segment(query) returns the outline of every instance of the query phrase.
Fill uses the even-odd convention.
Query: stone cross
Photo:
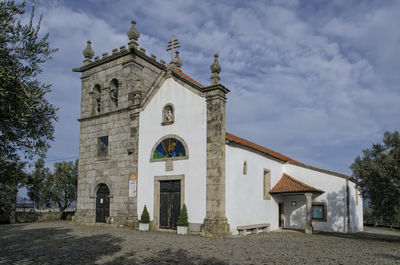
[[[174,60],[174,49],[179,48],[180,48],[180,45],[177,38],[176,40],[174,35],[172,35],[172,40],[168,42],[168,46],[166,50],[167,51],[171,50],[171,62],[175,61]]]

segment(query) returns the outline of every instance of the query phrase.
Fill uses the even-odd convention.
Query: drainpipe
[[[346,213],[347,219],[346,217],[347,225],[347,233],[350,233],[350,198],[349,193],[350,195],[349,186],[349,181],[350,180],[346,179]]]

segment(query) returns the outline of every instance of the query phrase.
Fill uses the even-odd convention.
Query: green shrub
[[[185,204],[183,204],[183,206],[180,212],[177,222],[177,226],[188,226],[188,218],[187,209]]]
[[[143,211],[141,215],[140,222],[141,223],[150,223],[150,217],[148,212],[147,209],[146,205],[145,204]]]

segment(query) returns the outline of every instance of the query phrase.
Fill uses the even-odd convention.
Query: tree
[[[183,206],[178,217],[177,224],[177,226],[188,226],[188,218],[187,209],[185,204],[183,204]]]
[[[45,163],[43,159],[39,158],[36,162],[34,171],[30,174],[27,174],[25,179],[24,182],[28,190],[28,195],[30,199],[34,202],[37,207],[41,205],[41,204],[45,202],[42,193],[43,186],[46,179],[50,174],[50,173],[49,169],[45,167]]]
[[[150,223],[150,218],[146,205],[144,205],[144,208],[141,215],[140,222],[143,223]]]
[[[42,71],[41,64],[45,62],[56,49],[51,49],[48,41],[49,33],[39,38],[39,33],[42,16],[36,26],[33,25],[34,9],[32,11],[29,24],[23,26],[17,16],[24,14],[25,3],[18,5],[13,1],[1,2],[0,3],[0,111],[0,150],[3,159],[19,151],[29,156],[36,155],[44,155],[48,147],[48,141],[53,140],[54,128],[53,123],[56,119],[56,108],[49,103],[45,97],[50,90],[50,85],[41,82],[36,78]]]
[[[21,180],[23,164],[19,159],[19,155],[24,155],[24,159],[31,158],[36,155],[43,156],[48,148],[48,141],[53,140],[54,128],[53,123],[56,119],[56,108],[49,103],[45,97],[50,90],[50,85],[40,82],[37,78],[42,71],[41,64],[45,62],[56,49],[51,49],[48,40],[49,34],[39,36],[41,17],[36,25],[33,24],[34,16],[34,9],[33,7],[28,25],[23,25],[20,20],[24,12],[25,3],[17,4],[13,1],[0,1],[0,161],[1,165],[0,178],[0,184],[2,191],[15,192]],[[0,204],[4,205],[9,202],[2,199],[15,197],[13,192],[5,196],[0,197]]]
[[[399,221],[400,213],[400,136],[398,131],[384,133],[383,143],[379,143],[373,144],[371,149],[367,149],[363,150],[363,157],[357,156],[351,167],[353,174],[361,183],[362,193],[364,197],[369,199],[372,210],[375,217],[383,221],[384,224],[392,225]]]
[[[47,175],[44,180],[40,191],[41,201],[45,202],[50,204],[55,203],[62,212],[71,205],[72,202],[76,200],[76,194],[78,174],[78,159],[75,163],[71,162],[59,162],[54,164],[54,172]]]

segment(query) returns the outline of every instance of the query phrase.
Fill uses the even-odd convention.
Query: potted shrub
[[[143,209],[139,223],[139,231],[147,231],[149,230],[149,226],[150,220],[149,213],[148,213],[146,205],[144,205],[144,209]]]
[[[183,204],[183,206],[178,217],[177,224],[177,234],[183,235],[187,234],[188,228],[188,218],[187,209],[185,204]]]

